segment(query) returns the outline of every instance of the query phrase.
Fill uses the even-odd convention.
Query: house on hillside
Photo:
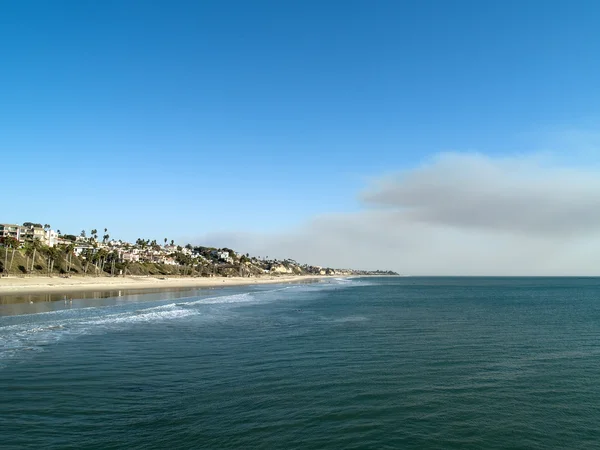
[[[11,237],[20,241],[21,239],[20,232],[21,234],[21,228],[19,225],[13,224],[0,224],[0,237]]]
[[[26,242],[33,242],[34,240],[38,240],[45,244],[46,242],[46,232],[43,227],[39,227],[35,225],[20,226],[20,233],[21,241]]]
[[[125,262],[139,262],[140,260],[140,256],[137,250],[138,249],[136,249],[128,251],[124,250],[119,251],[119,259]]]
[[[97,251],[96,250],[92,245],[88,244],[77,244],[74,249],[73,252],[76,256],[81,256],[85,251],[90,250],[95,253]]]
[[[46,244],[50,247],[52,247],[56,246],[59,242],[59,237],[58,233],[54,230],[48,230],[47,229],[45,238]]]
[[[230,255],[229,252],[223,251],[217,251],[217,253],[216,254],[219,259],[220,260],[226,262],[230,264],[233,263],[233,259]]]

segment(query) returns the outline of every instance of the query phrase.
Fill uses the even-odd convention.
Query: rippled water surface
[[[0,305],[0,448],[95,448],[102,449],[203,448],[328,449],[375,448],[431,449],[598,448],[600,441],[600,279],[589,278],[365,278],[295,286],[255,286],[217,290],[164,292],[35,304]]]

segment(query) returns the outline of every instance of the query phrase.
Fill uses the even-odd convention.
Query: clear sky
[[[354,214],[364,210],[361,192],[384,175],[415,170],[445,152],[477,152],[491,159],[549,150],[557,140],[598,142],[596,133],[600,106],[600,3],[595,1],[243,1],[4,1],[0,7],[0,163],[4,198],[0,222],[39,221],[68,232],[108,227],[115,238],[185,238],[223,233],[285,233],[329,213]],[[568,145],[560,153],[564,164],[577,164],[577,157]],[[596,152],[595,144],[586,145],[588,157]]]

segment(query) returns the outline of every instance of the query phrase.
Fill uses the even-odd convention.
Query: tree
[[[23,247],[27,258],[25,267],[26,271],[29,271],[29,261],[34,252],[34,248],[33,243],[29,242],[27,242]]]
[[[145,249],[149,242],[149,241],[139,238],[136,241],[136,245],[140,247],[143,251]]]
[[[60,259],[61,253],[60,255],[60,250],[56,247],[47,247],[46,251],[48,255],[48,267],[47,267],[49,276],[53,271],[54,267],[56,259]]]
[[[165,236],[164,240],[164,244],[166,247],[168,240]]]
[[[108,251],[104,249],[100,249],[96,254],[95,256],[98,261],[100,265],[99,269],[101,273],[102,272],[104,271],[104,266],[109,255]]]
[[[171,246],[175,245],[174,244],[174,240],[172,238],[170,242]]]
[[[85,249],[82,253],[81,255],[85,260],[85,266],[83,266],[84,270],[84,276],[86,276],[89,265],[89,261],[91,256],[91,253],[89,249]]]
[[[80,236],[83,238],[87,237],[86,236],[86,234],[85,230],[81,230]]]
[[[3,246],[4,247],[5,259],[3,267],[3,271],[6,272],[8,271],[8,258],[9,240],[13,238],[7,236],[5,237],[0,237],[0,242]]]
[[[118,251],[114,250],[108,255],[108,259],[110,260],[111,264],[111,276],[115,276],[115,265],[119,257],[119,255]]]
[[[33,271],[35,262],[36,252],[42,248],[42,243],[38,240],[40,239],[34,239],[33,243],[32,241],[33,252],[31,270],[32,273]]]
[[[73,243],[66,245],[64,249],[65,251],[65,271],[66,273],[70,273],[72,264],[72,260],[73,252],[75,247]]]
[[[11,258],[8,270],[10,271],[12,268],[14,259],[14,255],[16,250],[19,246],[19,245],[18,241],[15,240],[17,244],[12,246]]]

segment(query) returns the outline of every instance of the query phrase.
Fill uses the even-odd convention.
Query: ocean
[[[453,449],[600,449],[600,278],[448,278],[384,277],[380,278],[332,279],[320,283],[141,293],[114,293],[94,299],[65,299],[0,305],[0,448],[7,449]]]

